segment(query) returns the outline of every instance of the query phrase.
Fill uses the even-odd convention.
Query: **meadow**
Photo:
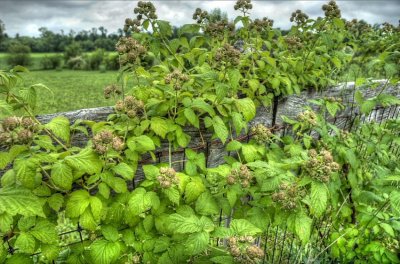
[[[38,98],[41,98],[35,111],[36,114],[54,113],[79,109],[103,106],[112,105],[113,101],[107,101],[103,96],[103,88],[107,85],[116,82],[117,72],[111,71],[102,73],[98,71],[84,71],[63,70],[59,71],[32,71],[22,74],[23,78],[23,83],[20,85],[28,86],[34,84],[41,83],[47,86],[52,92],[51,94],[47,89],[38,90]]]

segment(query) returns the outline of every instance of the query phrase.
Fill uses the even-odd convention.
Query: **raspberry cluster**
[[[235,263],[248,264],[258,263],[264,256],[264,252],[261,248],[256,245],[250,243],[254,243],[254,237],[250,236],[243,236],[239,237],[228,237],[228,247],[230,254],[235,258]]]
[[[221,66],[222,65],[226,65],[235,66],[239,65],[240,61],[240,51],[236,49],[232,46],[226,43],[225,45],[217,50],[214,58],[217,63]]]
[[[30,143],[33,139],[34,135],[38,132],[38,127],[34,120],[28,117],[20,117],[12,116],[4,119],[0,126],[0,145],[5,146],[10,146],[16,144],[26,144]]]
[[[112,132],[107,130],[104,130],[97,134],[93,137],[93,148],[98,154],[103,155],[112,149],[118,152],[122,151],[123,150],[125,145],[123,141],[120,137],[116,136],[114,136]]]
[[[164,80],[166,84],[172,84],[174,89],[177,90],[181,90],[183,84],[189,80],[189,77],[185,74],[181,72],[182,71],[176,69],[171,73],[165,76]]]
[[[126,18],[125,21],[125,23],[123,29],[126,33],[127,32],[131,29],[134,32],[139,33],[140,31],[141,21],[137,19]]]
[[[176,172],[173,168],[167,167],[161,167],[159,171],[160,174],[157,176],[157,180],[162,188],[165,189],[176,186],[179,184],[179,178],[177,177]]]
[[[286,36],[285,39],[285,41],[290,49],[299,49],[303,47],[303,44],[300,38],[296,36]]]
[[[129,118],[140,117],[143,115],[145,108],[143,101],[139,100],[132,96],[128,96],[121,100],[117,101],[115,108],[117,112],[126,114]]]
[[[251,0],[237,0],[234,6],[235,11],[236,10],[239,10],[243,12],[247,12],[248,10],[252,9],[253,5],[252,7]]]
[[[121,64],[125,64],[129,63],[134,64],[143,58],[147,53],[147,49],[136,40],[131,37],[121,37],[116,45],[116,49],[119,54],[121,55]]]
[[[274,21],[271,19],[267,19],[269,18],[265,17],[262,19],[255,19],[250,25],[250,29],[259,32],[272,28],[273,26]]]
[[[314,149],[310,149],[308,154],[310,158],[306,163],[303,168],[306,173],[313,179],[322,182],[326,183],[330,181],[332,173],[338,171],[340,167],[338,163],[334,162],[332,154],[328,150],[322,149],[319,153]]]
[[[122,91],[121,90],[117,85],[113,84],[112,84],[105,87],[103,93],[104,91],[104,96],[107,100],[108,99],[112,97],[115,97],[116,95],[120,95]]]
[[[249,187],[253,178],[252,172],[249,169],[246,165],[242,164],[240,167],[240,169],[234,169],[230,171],[232,172],[228,175],[227,179],[227,183],[230,185],[233,185],[238,183],[241,184],[242,187],[245,188]]]
[[[272,138],[273,134],[270,129],[265,126],[262,124],[257,124],[256,126],[252,127],[250,131],[252,135],[253,139],[255,139],[256,142],[260,144],[265,144],[269,142],[270,142],[271,138]]]
[[[222,21],[218,21],[214,23],[211,23],[207,24],[204,30],[205,34],[206,34],[212,37],[220,39],[223,39],[224,37],[225,32],[227,32],[230,34],[232,34],[235,29],[235,27],[233,23],[230,23],[224,20]]]
[[[196,20],[197,23],[200,24],[204,22],[208,19],[208,12],[206,11],[201,10],[203,9],[197,8],[196,9],[193,15],[193,20]]]
[[[282,207],[282,209],[289,211],[295,211],[298,206],[299,202],[306,194],[305,190],[301,188],[296,184],[295,183],[291,184],[284,183],[279,186],[279,191],[276,192],[272,194],[272,200],[277,203]]]
[[[331,0],[328,4],[324,4],[322,7],[322,9],[325,13],[325,16],[328,18],[340,18],[341,16],[341,12],[338,6],[335,1]]]
[[[137,15],[135,19],[132,19],[128,18],[125,20],[124,31],[127,32],[131,29],[135,32],[139,33],[140,31],[139,27],[141,26],[143,18],[151,19],[154,20],[158,18],[156,14],[156,9],[154,5],[150,2],[147,2],[139,1],[136,8],[134,8],[134,14],[136,14]]]
[[[299,25],[302,25],[306,23],[309,17],[309,16],[300,10],[299,9],[297,10],[291,14],[290,22],[296,22],[298,26]]]
[[[304,122],[310,126],[315,126],[317,123],[317,116],[315,112],[310,110],[306,110],[298,115],[297,117],[299,121]]]
[[[351,33],[359,35],[363,33],[364,33],[368,32],[372,30],[371,25],[367,23],[363,20],[358,21],[357,19],[352,19],[351,21],[347,21],[346,23],[346,27]]]

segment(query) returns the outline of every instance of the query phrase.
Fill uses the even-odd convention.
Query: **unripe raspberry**
[[[132,109],[132,110],[127,111],[127,113],[126,113],[129,118],[134,118],[136,115],[136,111]]]
[[[124,110],[124,105],[123,101],[119,100],[116,104],[115,109],[116,107],[116,110],[120,112]]]
[[[25,128],[30,128],[34,126],[35,124],[35,123],[32,119],[28,117],[24,117],[21,122],[21,125]]]
[[[166,174],[168,170],[168,167],[161,167],[159,171],[161,175],[162,174]]]
[[[117,137],[114,137],[113,139],[112,146],[114,150],[118,151],[122,151],[124,147],[124,143],[121,138]]]
[[[264,251],[259,247],[255,245],[250,245],[252,246],[247,247],[246,252],[248,256],[252,259],[260,259],[264,257]]]
[[[230,185],[232,185],[236,183],[236,180],[234,176],[230,175],[227,177],[227,183]]]
[[[3,120],[2,125],[5,130],[10,130],[10,131],[14,129],[18,126],[19,126],[19,121],[18,117],[14,116],[10,117],[7,117]]]
[[[230,248],[230,252],[232,256],[237,257],[239,257],[241,254],[240,249],[236,246],[234,246]]]
[[[27,143],[32,140],[33,134],[30,130],[26,129],[25,129],[18,131],[18,141],[24,144]]]

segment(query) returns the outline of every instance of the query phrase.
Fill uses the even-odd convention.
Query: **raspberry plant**
[[[350,107],[367,116],[376,107],[396,107],[400,100],[383,92],[389,84],[395,85],[399,82],[398,59],[399,28],[387,25],[377,30],[357,21],[348,22],[341,18],[338,6],[332,1],[323,6],[325,17],[312,20],[300,10],[293,13],[291,20],[294,24],[286,36],[272,27],[274,22],[267,18],[252,20],[249,15],[253,6],[249,0],[239,0],[234,7],[241,14],[232,21],[210,22],[207,12],[197,9],[192,17],[197,23],[181,26],[177,38],[172,38],[172,28],[168,21],[158,20],[154,4],[140,1],[134,11],[136,18],[126,20],[125,30],[134,32],[119,41],[116,48],[120,56],[120,85],[107,85],[104,95],[115,100],[115,112],[104,122],[80,121],[72,123],[61,115],[43,125],[35,116],[36,89],[46,89],[43,85],[22,88],[18,85],[20,66],[9,72],[0,71],[1,147],[0,166],[2,170],[0,194],[0,263],[51,263],[55,261],[75,263],[259,263],[279,261],[311,263],[322,259],[350,263],[399,263],[398,255],[400,224],[399,159],[396,152],[399,144],[399,119],[391,118],[381,123],[360,123],[357,117],[353,121],[359,129],[348,131],[339,129],[332,120],[343,108]],[[281,98],[307,90],[325,91],[329,86],[350,78],[355,80],[354,104],[348,105],[340,98],[329,97],[311,101],[314,107],[306,109],[295,119],[283,118],[291,133],[281,135],[277,126],[269,127],[258,123],[248,131],[249,123],[256,115],[256,108],[273,107],[276,121],[276,104]],[[211,168],[202,150],[206,145],[206,139],[221,143],[228,153],[223,164]],[[369,82],[363,74],[373,72],[387,80],[375,97],[366,100],[358,87]],[[64,226],[76,225],[80,240],[71,244],[60,241],[56,229],[61,217]],[[157,162],[156,149],[167,145],[169,158],[164,162]],[[73,138],[76,133],[86,134],[89,139],[84,146],[75,146]],[[197,131],[202,144],[195,148],[187,128]],[[277,239],[293,236],[292,244],[276,248]],[[185,152],[184,161],[173,160],[173,151]],[[144,179],[134,181],[137,170],[144,171]],[[183,170],[176,169],[176,164],[185,162]],[[145,159],[153,160],[155,164],[142,164]],[[129,78],[134,83],[131,88],[126,85]],[[275,241],[268,235],[275,229]],[[65,240],[76,238],[76,233]]]

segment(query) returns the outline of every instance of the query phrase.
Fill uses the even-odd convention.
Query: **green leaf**
[[[138,215],[149,210],[153,207],[153,208],[157,208],[159,206],[160,202],[160,201],[156,193],[152,192],[147,192],[146,194],[146,190],[142,188],[138,188],[133,191],[130,199],[128,203],[128,208],[133,215]]]
[[[41,147],[42,148],[46,150],[55,150],[56,148],[54,147],[52,139],[47,135],[39,135],[34,139],[34,143]]]
[[[388,234],[392,237],[395,237],[395,233],[391,225],[390,225],[386,223],[380,223],[379,226]]]
[[[102,167],[102,163],[100,159],[99,159],[97,155],[90,147],[84,149],[80,152],[78,154],[66,157],[65,160],[68,165],[78,171],[87,172],[85,173],[92,174],[98,173],[101,171]]]
[[[239,82],[241,78],[241,74],[239,70],[237,69],[230,69],[229,71],[228,69],[228,74],[229,82],[231,86],[233,89],[237,89],[239,85]]]
[[[185,202],[189,204],[194,201],[205,191],[205,187],[202,181],[199,177],[193,177],[190,182],[186,185],[185,192]]]
[[[153,117],[151,120],[150,127],[155,133],[156,134],[161,137],[164,138],[168,132],[168,124],[166,120],[158,117]]]
[[[393,213],[397,216],[400,217],[400,191],[392,191],[390,195],[390,202]]]
[[[57,243],[58,241],[58,236],[55,225],[51,223],[46,220],[40,220],[36,225],[30,232],[36,239],[44,243],[50,244]]]
[[[143,135],[142,135],[138,137],[132,137],[127,140],[127,144],[129,149],[133,151],[137,151],[142,153],[148,151],[155,150],[155,146],[153,141],[150,137]]]
[[[0,213],[0,232],[5,233],[6,233],[12,229],[13,221],[13,217],[9,214],[6,212],[2,212],[4,213]]]
[[[170,226],[171,230],[175,230],[173,231],[180,234],[187,234],[194,233],[202,231],[202,227],[198,218],[194,215],[192,215],[185,217],[179,214],[174,214],[170,215],[169,220],[170,218]]]
[[[197,213],[204,215],[214,215],[219,214],[219,210],[220,210],[216,201],[214,197],[208,192],[203,192],[199,197],[196,202],[195,208]]]
[[[246,128],[246,124],[243,119],[243,117],[240,113],[234,112],[230,115],[232,115],[232,119],[233,125],[235,129],[236,135],[240,135],[241,131],[245,128]]]
[[[196,24],[183,24],[179,29],[179,35],[185,34],[193,34],[198,33],[198,32],[200,29],[200,25]]]
[[[19,236],[17,238],[15,242],[15,247],[19,249],[18,250],[24,253],[26,253],[33,254],[35,251],[35,247],[36,243],[35,242],[35,238],[30,234],[25,232],[21,232]]]
[[[179,205],[180,198],[180,194],[178,189],[171,187],[172,188],[163,189],[163,192],[171,202],[177,205]]]
[[[304,245],[305,244],[309,241],[309,240],[311,232],[312,219],[302,212],[300,212],[296,215],[295,222],[295,231],[297,235]]]
[[[93,217],[95,221],[100,221],[102,211],[103,207],[103,205],[100,199],[94,196],[91,196],[90,199],[90,206]]]
[[[66,163],[62,162],[56,162],[52,167],[51,174],[51,178],[54,184],[58,187],[65,190],[71,190],[72,186],[73,178],[72,169]]]
[[[121,175],[124,179],[128,180],[132,180],[134,178],[135,174],[134,170],[127,164],[122,162],[120,163],[112,168],[112,169],[116,174]]]
[[[258,228],[247,220],[245,219],[233,219],[230,225],[230,227],[234,232],[234,234],[238,236],[249,235],[256,235],[262,233],[262,230]]]
[[[196,108],[204,111],[207,112],[210,116],[214,116],[215,114],[215,112],[212,106],[205,102],[204,99],[200,98],[195,98],[197,99],[194,99],[191,105],[192,108]]]
[[[233,151],[241,149],[242,144],[238,141],[237,140],[233,140],[231,141],[227,144],[226,149],[228,151]]]
[[[11,215],[20,214],[26,216],[33,216],[37,215],[42,217],[46,217],[45,216],[42,209],[42,205],[38,197],[32,194],[32,192],[26,189],[19,187],[16,189],[9,187],[0,188],[0,213],[6,212]]]
[[[370,100],[365,100],[361,105],[360,109],[363,114],[369,114],[375,107],[377,103],[376,100],[372,99],[368,99]]]
[[[87,191],[83,190],[78,190],[71,193],[70,197],[67,202],[66,207],[66,215],[73,218],[78,217],[83,214],[86,209],[89,206],[90,202],[90,195]]]
[[[217,136],[222,142],[223,143],[225,143],[227,138],[228,138],[229,133],[227,128],[223,120],[218,116],[214,116],[213,119],[213,125],[214,131]]]
[[[184,114],[186,118],[194,127],[199,128],[199,119],[195,112],[190,108],[185,108],[184,113]]]
[[[19,160],[15,161],[14,165],[14,169],[16,173],[16,178],[22,185],[23,186],[27,188],[32,189],[37,186],[35,181],[36,171],[36,165],[32,161],[28,159],[29,160]]]
[[[94,242],[93,242],[90,247],[90,255],[93,261],[93,263],[100,264],[110,264],[116,261],[120,257],[121,249],[121,244],[118,242],[110,242],[106,240],[98,240]]]
[[[249,98],[242,98],[244,99],[239,99],[235,100],[235,104],[237,109],[243,116],[247,122],[251,120],[255,117],[256,113],[256,108],[254,102]]]
[[[247,162],[252,162],[259,158],[258,152],[255,146],[250,144],[242,144],[242,153],[244,157]]]
[[[101,231],[105,239],[106,239],[112,242],[116,242],[119,238],[119,233],[117,228],[111,225],[104,225],[101,227]]]
[[[233,257],[229,255],[230,256],[218,256],[210,258],[210,261],[212,261],[212,263],[221,264],[231,264],[235,263],[234,259]]]
[[[45,128],[48,129],[61,139],[67,142],[69,142],[70,138],[70,122],[67,118],[62,116],[58,116],[58,117],[53,118],[49,123],[45,125]]]
[[[199,254],[206,250],[208,247],[210,237],[208,232],[200,232],[198,233],[190,234],[185,244],[186,248],[186,253],[187,251],[190,255],[194,255]]]
[[[50,207],[51,208],[57,212],[60,210],[64,202],[64,197],[63,195],[59,193],[56,193],[49,197],[47,201]]]
[[[156,178],[159,174],[159,168],[153,165],[143,165],[143,171],[147,180],[155,180]]]
[[[257,91],[257,90],[260,85],[260,83],[258,79],[252,79],[248,81],[248,84],[250,88],[253,92]]]
[[[312,182],[311,187],[311,211],[315,216],[320,217],[326,211],[328,199],[328,190],[325,184],[324,183],[316,182]]]

